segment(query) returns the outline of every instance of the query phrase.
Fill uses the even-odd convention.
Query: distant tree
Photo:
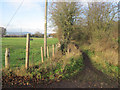
[[[34,37],[44,38],[44,34],[43,34],[39,32],[35,32]]]
[[[0,27],[0,30],[1,36],[6,35],[6,28],[2,27]]]

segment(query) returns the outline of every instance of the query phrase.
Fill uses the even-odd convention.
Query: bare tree
[[[89,32],[91,32],[92,36],[91,34],[91,38],[95,37],[93,36],[99,34],[100,37],[100,32],[104,32],[109,33],[110,31],[110,29],[112,26],[116,17],[117,12],[118,14],[117,8],[118,10],[117,5],[117,3],[107,2],[92,2],[88,3],[88,9],[87,7],[85,15],[87,20],[86,20],[87,22],[86,23],[88,27]]]

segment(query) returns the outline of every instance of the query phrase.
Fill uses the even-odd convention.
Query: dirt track
[[[71,77],[71,78],[66,80],[62,80],[59,82],[55,82],[51,84],[48,85],[34,84],[32,88],[118,88],[118,84],[117,80],[114,80],[109,77],[100,71],[98,70],[94,67],[93,66],[90,59],[87,54],[86,55],[83,51],[82,53],[84,61],[83,64],[84,62],[84,67],[82,71],[80,72],[75,76]],[[9,88],[15,87],[20,88],[29,88],[32,86],[25,86],[27,85],[21,86],[7,86],[9,85],[2,87],[4,88],[8,87]]]
[[[118,82],[116,80],[112,80],[111,78],[104,74],[100,71],[98,70],[94,67],[93,66],[91,63],[90,59],[83,51],[82,53],[84,61],[84,66],[85,64],[83,71],[78,73],[78,74],[70,79],[66,80],[63,80],[60,82],[53,83],[45,87],[50,88],[118,88]],[[39,87],[38,85],[37,87]]]

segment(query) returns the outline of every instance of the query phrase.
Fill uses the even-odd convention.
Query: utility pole
[[[28,32],[26,39],[27,37],[26,42],[26,55],[25,68],[28,69],[29,67],[29,61],[30,49],[30,34]]]
[[[44,56],[47,57],[47,0],[45,0],[45,25],[44,38]]]

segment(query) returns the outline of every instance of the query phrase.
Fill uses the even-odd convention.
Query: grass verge
[[[108,62],[108,60],[106,60],[104,56],[104,51],[103,53],[99,52],[97,52],[89,50],[85,50],[85,51],[89,56],[91,59],[91,61],[94,66],[95,67],[99,70],[108,75],[112,77],[117,79],[119,77],[118,74],[119,67],[116,65],[114,65]]]
[[[17,87],[22,85],[26,85],[32,87],[34,87],[35,83],[36,85],[38,84],[42,85],[45,84],[49,84],[53,82],[58,82],[63,79],[67,79],[81,71],[84,65],[83,64],[83,59],[81,54],[76,54],[76,55],[72,53],[71,53],[68,55],[64,55],[64,56],[59,52],[57,52],[55,57],[54,58],[50,58],[43,63],[39,63],[38,65],[32,66],[27,70],[23,67],[14,69],[3,69],[3,85],[4,87],[9,86]]]

